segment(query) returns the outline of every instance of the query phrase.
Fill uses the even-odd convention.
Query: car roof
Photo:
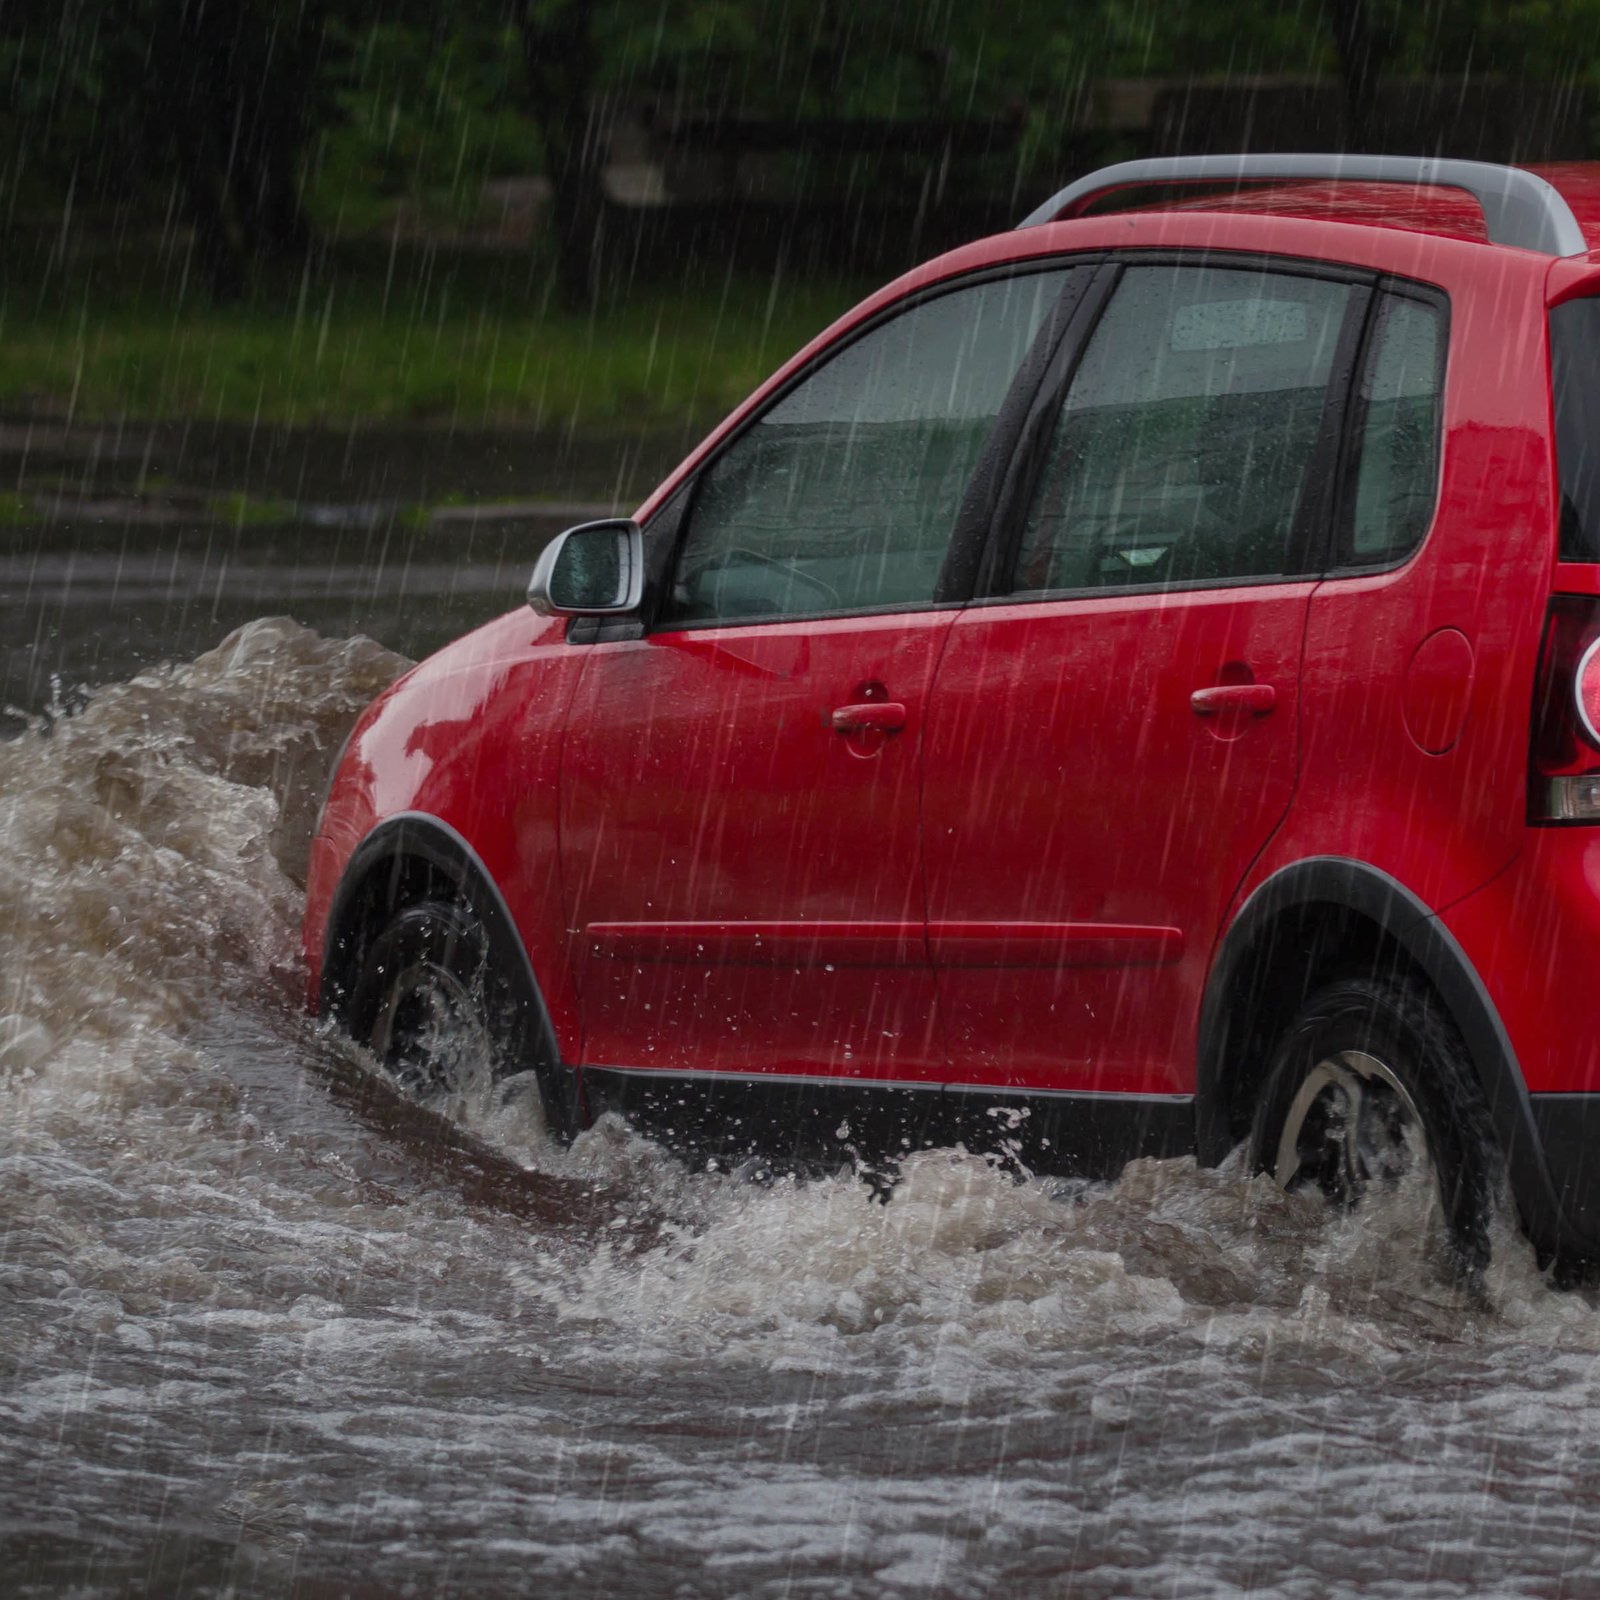
[[[1323,182],[1317,183],[1269,184],[1207,196],[1141,202],[1117,208],[1128,212],[1181,211],[1221,212],[1235,215],[1282,216],[1431,233],[1489,243],[1483,211],[1468,193],[1439,186],[1404,187],[1371,183]]]
[[[1028,219],[1039,223],[1057,202],[1076,197],[1062,216],[1163,211],[1208,211],[1236,216],[1291,216],[1309,221],[1340,222],[1491,243],[1490,223],[1484,213],[1489,200],[1449,181],[1497,171],[1512,183],[1520,173],[1531,173],[1556,191],[1555,210],[1565,207],[1589,251],[1600,251],[1600,162],[1549,162],[1508,168],[1465,162],[1408,162],[1392,157],[1256,157],[1245,156],[1136,161],[1080,180]],[[1405,168],[1443,178],[1442,182],[1378,181],[1346,171],[1357,165]],[[1205,167],[1230,165],[1236,170],[1226,176],[1204,176]],[[1121,173],[1137,174],[1126,187],[1117,180]],[[1565,254],[1573,248],[1570,223],[1567,245],[1554,253]],[[1277,174],[1254,176],[1254,172],[1278,166]],[[1173,172],[1173,182],[1162,187],[1162,173]],[[1525,234],[1514,243],[1531,244]]]
[[[1438,185],[1406,185],[1346,180],[1310,182],[1265,182],[1209,195],[1175,198],[1170,196],[1118,206],[1119,212],[1200,211],[1332,221],[1458,238],[1486,244],[1490,242],[1483,211],[1474,197],[1460,189]],[[1600,162],[1569,162],[1532,165],[1523,168],[1551,184],[1567,203],[1591,251],[1600,249]]]

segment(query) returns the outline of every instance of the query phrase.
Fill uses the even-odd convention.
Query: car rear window
[[[1552,381],[1560,497],[1559,554],[1563,561],[1600,562],[1600,299],[1578,299],[1555,307],[1550,315]]]

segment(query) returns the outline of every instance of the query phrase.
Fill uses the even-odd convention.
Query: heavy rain
[[[917,264],[1015,225],[1072,181],[1120,160],[1317,151],[1539,164],[1600,158],[1600,5],[969,4],[768,0],[0,0],[0,973],[0,1594],[22,1596],[577,1596],[1528,1597],[1600,1595],[1600,1289],[1530,1206],[1496,1097],[1468,1084],[1444,1128],[1428,1081],[1352,1048],[1316,1065],[1356,1109],[1281,1135],[1241,1098],[1217,1150],[1195,1134],[1200,993],[1230,908],[1329,751],[1312,697],[1206,702],[1264,686],[1227,668],[1165,721],[1153,673],[1199,627],[1185,594],[1262,594],[1248,648],[1313,686],[1390,638],[1376,578],[1440,544],[1434,487],[1525,398],[1545,430],[1555,360],[1563,569],[1581,595],[1583,350],[1492,344],[1533,247],[1581,300],[1595,259],[1502,234],[1494,198],[1408,179],[1401,214],[1343,213],[1353,264],[1336,272],[1339,194],[1255,196],[1287,242],[1228,244],[1236,181],[1123,258],[1103,219],[998,252],[811,367],[664,500],[649,498],[720,420],[836,319]],[[315,1015],[302,933],[337,771],[399,810],[455,760],[479,814],[513,816],[514,855],[565,850],[542,916],[579,974],[538,970],[569,1058],[595,1085],[564,1129],[545,1062],[499,1058],[471,1004],[425,1039],[424,1072],[395,1044],[398,988],[368,1019],[330,976]],[[1515,823],[1584,821],[1586,759],[1528,738],[1551,557],[1528,558],[1530,642],[1501,678],[1468,669],[1454,722],[1441,652],[1408,760],[1443,762],[1487,727],[1506,732]],[[650,625],[536,616],[523,602],[536,561],[564,529],[643,506]],[[794,1129],[747,1137],[746,1105],[701,1090],[759,1079],[868,1086],[802,1155]],[[1363,598],[1337,626],[1319,623],[1323,569],[1291,560],[1346,481]],[[1546,440],[1471,477],[1485,539],[1532,513],[1554,455]],[[1550,976],[1570,896],[1520,894],[1479,945]],[[366,709],[416,664],[489,625],[431,678],[435,719],[363,743]],[[965,1123],[872,1143],[859,1108],[882,1089],[973,1107]],[[1118,912],[1138,875],[1217,899],[1203,930]],[[940,730],[937,695],[991,651],[1011,663],[999,693]],[[1549,1103],[1598,1086],[1578,1033],[1526,1086]],[[1087,1119],[1114,1101],[1144,1118],[1108,1162]],[[1419,783],[1399,799],[1420,857],[1442,827]],[[1018,939],[1089,927],[1096,953],[1047,959]],[[601,1089],[665,1081],[666,1123]],[[638,955],[650,914],[679,916],[677,953]],[[1102,649],[1065,630],[1133,598]],[[1592,176],[1569,167],[1576,223],[1600,230]],[[1012,504],[1001,439],[1047,489]],[[682,672],[634,669],[676,628]],[[551,670],[513,706],[519,650]],[[1582,1234],[1581,1155],[1558,1202]],[[1470,892],[1513,868],[1473,847]],[[1346,1176],[1294,1165],[1320,1135]],[[1376,1155],[1362,1142],[1375,1106],[1399,1129]],[[1548,633],[1600,624],[1562,596]],[[694,697],[715,671],[735,685],[709,715]],[[1510,563],[1472,596],[1517,590]]]

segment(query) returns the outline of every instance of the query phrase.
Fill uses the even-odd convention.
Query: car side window
[[[1558,304],[1549,313],[1551,375],[1560,499],[1559,560],[1600,563],[1600,453],[1592,447],[1600,428],[1600,299],[1584,298]]]
[[[1373,347],[1362,386],[1362,419],[1349,552],[1355,564],[1370,564],[1399,559],[1420,543],[1431,522],[1437,493],[1440,408],[1442,393],[1443,325],[1437,307],[1412,298],[1387,293],[1381,302]]]
[[[698,486],[661,623],[673,626],[916,607],[931,604],[958,510],[985,442],[1023,357],[1073,269],[1054,269],[973,284],[918,303],[849,343],[762,415],[713,462]]]
[[[1336,346],[1353,291],[1345,284],[1303,275],[1246,269],[1151,265],[1126,268],[1069,385],[1023,532],[1014,588],[1025,592],[1137,587],[1168,588],[1224,579],[1268,578],[1285,573],[1296,512],[1317,443]]]

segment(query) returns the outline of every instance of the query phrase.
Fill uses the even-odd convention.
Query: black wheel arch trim
[[[1434,987],[1463,1038],[1485,1098],[1523,1226],[1541,1254],[1563,1258],[1595,1258],[1598,1244],[1571,1224],[1560,1204],[1523,1076],[1511,1042],[1489,992],[1457,941],[1432,909],[1397,879],[1368,863],[1338,856],[1302,859],[1276,873],[1253,892],[1230,925],[1207,982],[1200,1017],[1195,1103],[1197,1155],[1203,1164],[1218,1164],[1233,1146],[1228,1089],[1230,998],[1258,935],[1269,920],[1297,907],[1323,905],[1363,915],[1394,941]]]
[[[419,859],[477,899],[491,950],[504,971],[518,975],[529,1000],[531,1029],[537,1042],[533,1064],[545,1078],[557,1134],[565,1138],[581,1126],[578,1075],[565,1067],[538,978],[504,897],[474,847],[457,829],[430,813],[411,811],[394,814],[375,826],[351,852],[330,904],[323,940],[319,1012],[326,1014],[341,992],[337,979],[353,903],[375,867],[405,858]]]

